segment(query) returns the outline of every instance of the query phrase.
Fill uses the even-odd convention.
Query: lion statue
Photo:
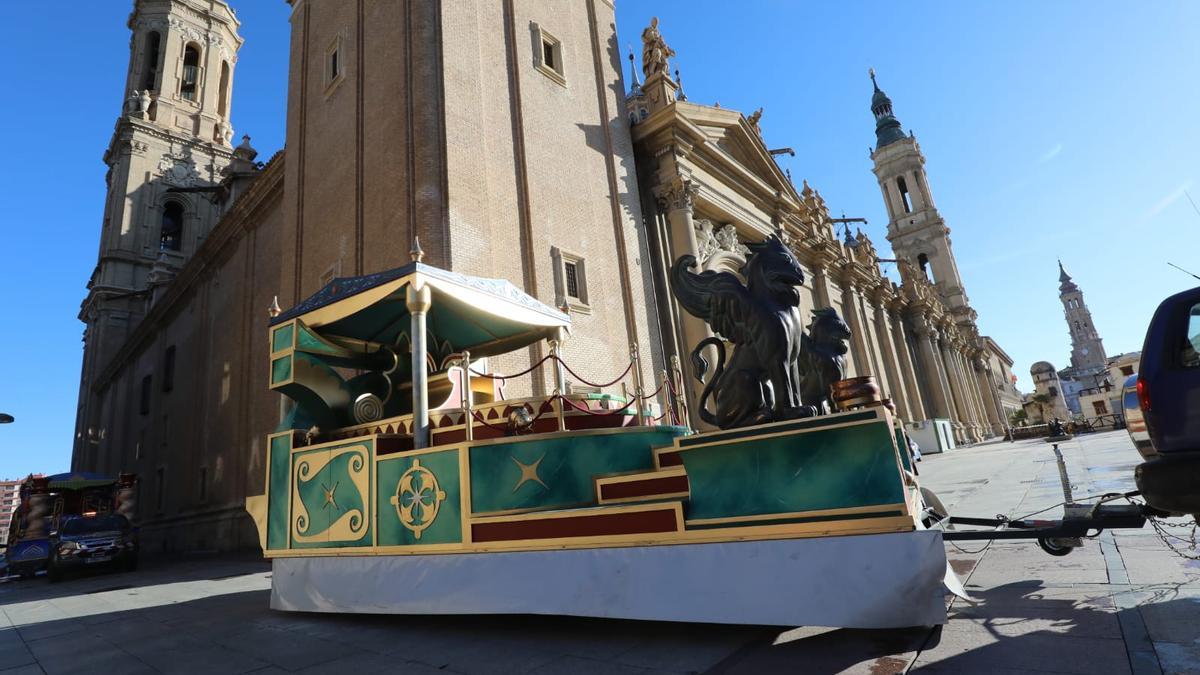
[[[670,271],[673,293],[685,311],[707,322],[717,336],[702,340],[690,354],[697,378],[703,383],[709,365],[702,352],[709,345],[717,350],[717,364],[701,395],[697,410],[702,420],[723,429],[808,417],[824,412],[828,397],[829,375],[842,369],[840,357],[831,363],[830,356],[836,352],[838,339],[843,339],[841,355],[845,353],[844,339],[850,334],[833,309],[817,310],[813,320],[814,336],[805,336],[799,307],[803,272],[796,258],[776,235],[762,242],[747,244],[751,254],[741,270],[745,283],[732,273],[708,271],[697,274],[689,270],[697,264],[694,255],[681,255]],[[737,347],[727,360],[725,341],[731,342]],[[708,398],[714,398],[715,412],[708,410]]]
[[[801,398],[804,403],[815,407],[823,413],[833,411],[833,403],[830,397],[830,384],[845,378],[844,356],[848,350],[847,342],[852,336],[850,329],[833,308],[820,308],[812,311],[813,317],[807,333],[803,334],[799,368],[801,375]]]

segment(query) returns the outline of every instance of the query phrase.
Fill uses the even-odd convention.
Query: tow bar
[[[1140,494],[1137,490],[1103,496],[1100,503],[1087,504],[1074,501],[1063,457],[1057,443],[1053,447],[1058,466],[1064,497],[1064,517],[1060,520],[1027,519],[1011,520],[1001,516],[993,518],[979,518],[947,516],[936,519],[936,526],[943,528],[943,539],[950,541],[1036,539],[1040,547],[1050,555],[1066,556],[1075,548],[1082,546],[1084,537],[1094,536],[1107,529],[1142,529],[1150,516],[1162,517],[1168,515],[1143,504],[1104,504],[1105,500],[1134,497]],[[955,526],[970,526],[989,529],[951,529]]]

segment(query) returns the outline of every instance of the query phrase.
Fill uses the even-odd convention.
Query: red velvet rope
[[[495,380],[502,380],[514,378],[529,374],[534,370],[540,366],[546,361],[554,357],[552,354],[544,357],[536,363],[531,366],[527,369],[518,373],[504,375],[498,374],[480,373],[471,369],[470,372],[473,375]]]
[[[583,383],[587,385],[601,388],[614,385],[624,379],[630,372],[633,366],[632,360],[625,370],[615,379],[610,382],[602,384],[594,383],[587,380],[574,371],[561,358],[557,358],[558,362],[562,365],[567,372]]]

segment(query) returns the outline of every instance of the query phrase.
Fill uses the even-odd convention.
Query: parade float
[[[334,281],[270,322],[270,387],[292,401],[284,421],[268,438],[264,495],[248,499],[265,554],[273,563],[271,607],[281,610],[413,614],[528,613],[684,621],[874,628],[944,623],[945,556],[940,532],[922,527],[922,500],[901,425],[870,378],[842,379],[842,357],[849,332],[833,310],[816,310],[802,329],[796,288],[804,277],[787,247],[773,238],[752,247],[742,274],[691,271],[687,255],[672,270],[672,288],[683,309],[709,322],[714,335],[696,347],[691,366],[706,383],[692,422],[684,400],[682,371],[664,372],[659,382],[645,384],[635,348],[622,394],[567,393],[561,349],[571,318],[503,281],[470,277],[424,264],[416,246],[411,264],[386,272]],[[533,365],[553,372],[553,391],[533,398],[505,398],[499,383],[517,377],[487,371],[488,358],[540,344],[546,356]]]

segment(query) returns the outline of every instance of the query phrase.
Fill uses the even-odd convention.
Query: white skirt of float
[[[903,533],[764,541],[564,550],[423,555],[397,555],[276,558],[273,562],[271,607],[276,610],[342,613],[424,614],[547,614],[629,619],[764,625],[866,628],[895,628],[943,624],[946,618],[943,579],[948,570],[940,531],[925,530]]]

